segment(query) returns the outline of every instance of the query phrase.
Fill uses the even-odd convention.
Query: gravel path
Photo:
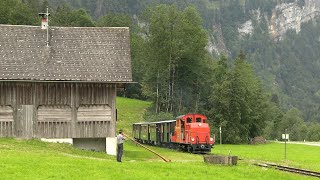
[[[286,142],[289,144],[300,144],[314,146],[320,146],[320,142],[301,142],[291,141]],[[273,141],[279,143],[285,143],[282,141]]]

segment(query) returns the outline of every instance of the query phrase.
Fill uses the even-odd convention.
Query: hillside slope
[[[125,133],[130,134],[131,134],[132,130],[132,124],[138,122],[142,122],[144,121],[143,117],[144,113],[151,103],[149,102],[127,98],[117,97],[117,115],[118,113],[117,119],[117,123],[116,125],[118,130],[122,129]]]

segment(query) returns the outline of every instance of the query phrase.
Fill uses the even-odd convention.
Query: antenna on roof
[[[42,29],[47,31],[47,39],[46,44],[48,48],[49,46],[49,34],[48,32],[49,26],[48,22],[49,24],[49,19],[50,13],[48,11],[48,7],[45,9],[47,10],[46,13],[38,13],[42,18],[41,23],[42,21],[41,28]]]

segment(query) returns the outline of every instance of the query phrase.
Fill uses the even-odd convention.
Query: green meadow
[[[320,171],[320,147],[301,145],[287,144],[287,161],[283,160],[284,145],[277,143],[270,143],[263,145],[217,145],[212,150],[212,154],[229,154],[236,155],[243,159],[238,161],[238,166],[213,165],[204,163],[201,155],[185,153],[169,149],[154,147],[149,147],[173,162],[165,163],[158,157],[142,148],[129,140],[125,142],[123,161],[122,163],[116,162],[116,158],[101,152],[86,151],[74,148],[71,145],[42,142],[38,140],[23,140],[8,138],[0,138],[0,179],[209,179],[314,179],[316,178],[309,177],[283,172],[276,170],[263,168],[252,165],[253,162],[262,161],[274,162],[299,167]],[[118,110],[118,116],[117,129],[123,129],[129,136],[131,133],[131,123],[136,122],[143,121],[143,111],[149,106],[148,102],[134,100],[123,98],[117,98]]]

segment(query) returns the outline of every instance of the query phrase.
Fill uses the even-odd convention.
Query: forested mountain
[[[133,71],[134,80],[139,83],[128,87],[124,94],[129,97],[152,100],[154,106],[145,114],[150,118],[162,118],[189,112],[197,112],[206,114],[213,123],[214,128],[223,127],[224,141],[232,143],[244,142],[249,138],[261,135],[276,139],[286,127],[293,135],[293,140],[320,140],[320,125],[315,122],[320,120],[320,1],[316,0],[133,0],[2,0],[0,4],[0,24],[24,24],[39,25],[39,19],[37,13],[46,11],[44,7],[49,6],[51,26],[129,26],[131,30],[131,40]]]
[[[319,22],[320,12],[320,2],[316,0],[196,0],[148,0],[144,1],[134,0],[98,0],[94,1],[88,0],[50,0],[49,3],[53,9],[66,2],[75,8],[85,8],[95,20],[108,13],[119,13],[128,14],[137,22],[141,22],[143,13],[148,6],[153,6],[164,3],[169,4],[176,4],[179,9],[183,9],[189,5],[194,5],[204,20],[203,25],[207,29],[210,38],[207,48],[214,56],[224,54],[233,59],[242,49],[245,53],[248,61],[253,65],[256,72],[262,79],[263,84],[268,91],[272,93],[273,97],[282,104],[285,109],[289,109],[295,107],[303,111],[304,116],[306,120],[316,119],[320,120],[320,53],[319,49],[320,43],[320,26]]]

